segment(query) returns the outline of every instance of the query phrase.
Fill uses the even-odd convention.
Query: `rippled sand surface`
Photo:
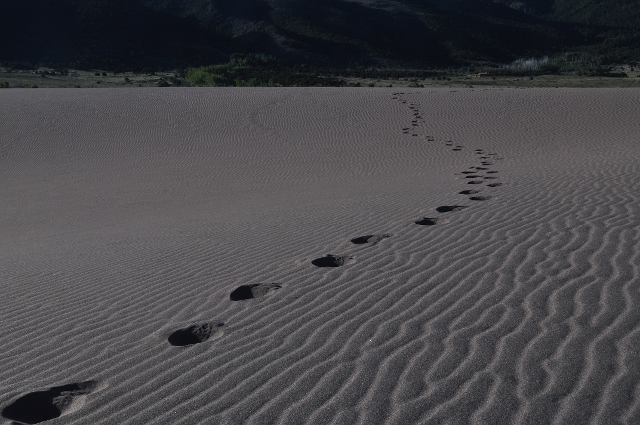
[[[0,409],[6,422],[75,424],[640,424],[640,91],[631,89],[430,90],[356,89],[158,89],[73,89],[3,90],[0,99]]]

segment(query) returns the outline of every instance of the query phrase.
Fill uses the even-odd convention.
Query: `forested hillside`
[[[0,62],[84,68],[123,69],[153,69],[186,67],[226,62],[232,53],[254,53],[271,55],[285,62],[337,66],[424,67],[457,65],[472,62],[508,62],[521,57],[539,56],[578,50],[606,56],[606,60],[638,60],[640,4],[637,0],[617,0],[606,2],[591,0],[524,0],[519,2],[475,0],[125,0],[3,0],[0,10]]]

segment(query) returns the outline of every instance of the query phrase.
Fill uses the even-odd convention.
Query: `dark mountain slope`
[[[522,0],[518,1],[510,0],[495,0],[499,3],[521,11],[543,17],[549,20],[580,23],[590,25],[631,28],[640,28],[640,3],[636,0],[609,0],[605,1],[591,0]]]
[[[588,3],[592,10],[599,10],[595,0],[528,0],[529,8],[535,8],[535,14],[486,0],[153,0],[3,0],[0,10],[0,61],[67,67],[119,69],[170,68],[225,62],[231,53],[266,53],[288,62],[342,66],[365,65],[412,67],[459,64],[468,61],[487,61],[506,62],[521,57],[551,54],[572,46],[599,43],[598,32],[554,21],[557,16],[566,16],[565,21],[581,22],[591,16],[582,9],[581,3]]]
[[[640,2],[637,0],[610,0],[604,1],[582,0],[555,0],[549,15],[552,19],[568,21],[594,25],[609,26],[631,28],[640,28]]]

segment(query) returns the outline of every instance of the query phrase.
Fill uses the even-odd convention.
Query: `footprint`
[[[482,162],[481,163],[481,164],[486,166],[493,165],[493,163],[488,161],[484,161]]]
[[[476,170],[488,170],[488,167],[475,167]]]
[[[475,180],[471,180],[473,181],[468,181],[468,184],[474,184],[472,185],[481,184],[485,181]]]
[[[456,205],[453,205],[449,206],[441,206],[436,208],[436,211],[441,213],[450,212],[454,212],[459,211],[465,208],[466,208],[466,206]]]
[[[497,187],[502,186],[502,183],[500,182],[495,182],[497,183],[493,183],[486,185],[489,187]]]
[[[476,194],[482,192],[479,190],[464,190],[458,193],[466,195],[472,194]]]
[[[469,178],[467,179],[474,178],[479,178],[483,176],[472,174],[470,175],[465,176],[465,178]]]
[[[178,330],[172,333],[168,338],[168,340],[171,345],[180,347],[187,346],[204,342],[210,339],[216,339],[221,337],[224,332],[224,323],[216,323],[206,322],[208,323],[195,324],[187,328]]]
[[[500,177],[494,176],[485,176],[484,179],[487,180],[497,179]]]
[[[495,174],[499,172],[497,171],[488,171],[485,173],[490,174]]]
[[[454,148],[451,150],[456,151],[460,151],[463,149],[459,148]]]
[[[475,196],[469,197],[470,200],[479,201],[483,201],[487,200],[491,198],[492,197],[488,195],[486,196]]]
[[[244,300],[261,298],[272,295],[278,290],[282,288],[282,286],[278,284],[272,283],[261,283],[257,284],[242,285],[231,292],[230,297],[231,301],[239,301]]]
[[[475,171],[463,171],[460,173],[465,174],[475,174]]]
[[[384,239],[392,236],[392,234],[384,234],[380,235],[369,235],[358,237],[350,240],[354,244],[362,245],[363,244],[367,244],[374,245]]]
[[[57,387],[52,387],[47,390],[32,392],[22,396],[2,410],[2,417],[19,423],[28,424],[35,424],[50,420],[62,416],[80,409],[84,403],[87,395],[93,392],[97,392],[104,388],[107,384],[101,384],[97,381],[84,381],[86,382],[74,383]]]
[[[312,261],[312,264],[318,267],[339,267],[348,264],[352,263],[355,257],[349,256],[339,256],[328,254],[324,257],[318,258]]]
[[[439,219],[437,218],[431,218],[425,217],[420,220],[416,221],[415,224],[422,225],[426,225],[428,226],[435,225],[438,223]]]

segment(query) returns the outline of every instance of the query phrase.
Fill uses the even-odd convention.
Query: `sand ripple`
[[[104,383],[99,392],[82,393],[82,405],[64,412],[65,423],[74,424],[273,424],[439,424],[640,423],[638,352],[640,341],[640,162],[640,95],[634,90],[417,90],[400,94],[392,90],[296,89],[61,90],[7,90],[0,105],[0,198],[0,283],[3,295],[0,299],[0,409],[27,395],[92,381]],[[178,331],[203,328],[207,337],[177,348],[167,340]],[[346,260],[337,267],[315,267],[311,262],[330,253]]]

